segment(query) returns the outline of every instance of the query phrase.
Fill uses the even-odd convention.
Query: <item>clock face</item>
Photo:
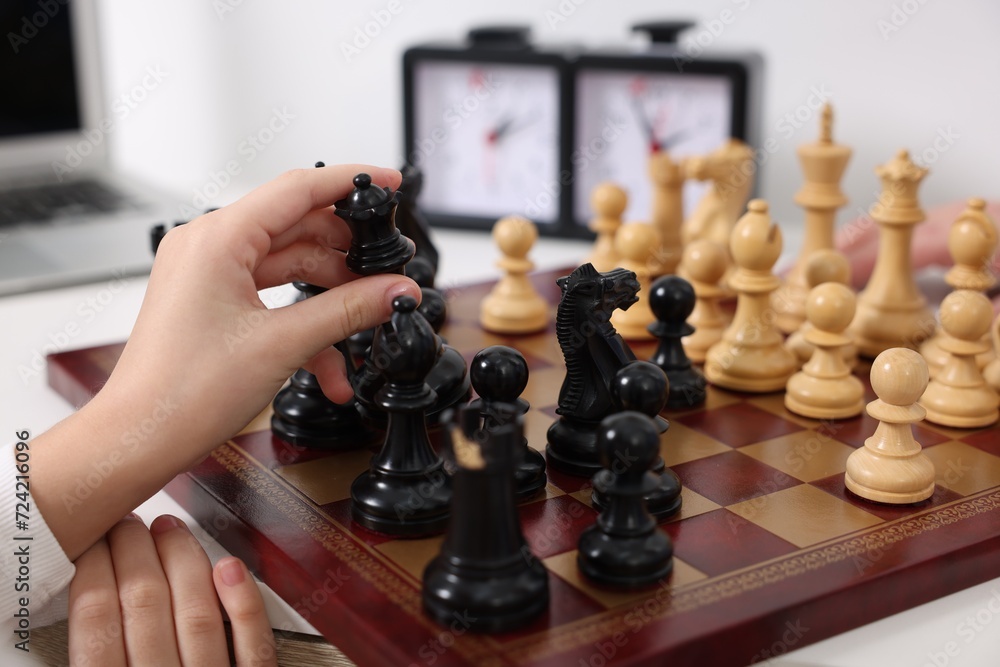
[[[558,218],[560,80],[557,68],[544,66],[421,61],[414,68],[413,143],[409,159],[425,172],[421,203],[427,213],[495,219],[512,214],[523,214],[539,224],[555,224]]]
[[[731,81],[725,77],[707,75],[585,69],[577,74],[575,104],[576,124],[572,160],[576,188],[574,192],[574,221],[586,225],[591,215],[590,199],[593,188],[605,181],[614,181],[628,192],[629,199],[624,220],[648,220],[652,202],[647,160],[651,150],[666,149],[673,159],[707,153],[717,148],[730,138],[733,94]],[[685,216],[690,214],[707,185],[697,181],[686,181],[684,188]]]

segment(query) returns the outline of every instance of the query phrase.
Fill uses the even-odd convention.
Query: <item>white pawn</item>
[[[791,377],[786,387],[785,407],[792,412],[815,419],[842,419],[860,415],[864,407],[864,387],[845,362],[842,351],[851,341],[844,333],[855,315],[856,299],[852,290],[845,285],[829,281],[815,287],[809,292],[805,306],[806,323],[812,325],[804,335],[805,339],[814,349],[812,356],[802,370]]]
[[[605,182],[596,187],[591,196],[591,206],[595,214],[588,228],[598,234],[591,255],[583,262],[592,264],[598,272],[607,272],[619,266],[619,257],[614,246],[614,239],[622,223],[622,216],[627,205],[627,194],[620,186],[610,182]]]
[[[998,241],[995,224],[985,211],[986,201],[974,197],[968,201],[966,208],[955,221],[949,230],[948,247],[954,266],[945,274],[945,282],[955,290],[970,290],[986,292],[998,282],[990,269]],[[947,358],[947,353],[939,347],[941,330],[939,326],[933,336],[921,345],[920,350],[926,361],[932,378],[940,371]],[[990,345],[986,352],[977,356],[977,363],[981,369],[996,358]]]
[[[611,323],[619,334],[626,340],[650,340],[654,338],[647,328],[657,320],[649,305],[649,293],[652,280],[651,265],[653,254],[659,246],[659,237],[655,228],[646,223],[629,223],[621,227],[615,237],[615,250],[620,258],[619,266],[635,273],[639,285],[638,300],[626,310],[617,309],[612,314]]]
[[[729,267],[729,255],[724,247],[710,240],[704,239],[690,243],[685,247],[678,273],[690,281],[696,296],[695,308],[686,322],[695,328],[695,333],[682,339],[684,349],[691,362],[704,363],[709,348],[720,341],[729,322],[720,307],[720,302],[727,296],[727,292],[719,284]]]
[[[504,274],[481,304],[480,323],[488,331],[507,334],[523,334],[532,333],[546,329],[550,316],[548,303],[538,294],[527,275],[535,266],[528,258],[527,254],[538,238],[537,227],[529,220],[519,216],[510,216],[501,219],[493,226],[492,237],[503,255],[496,265],[503,270]]]
[[[972,428],[990,425],[1000,418],[998,393],[987,384],[976,362],[976,356],[989,349],[989,344],[982,340],[990,325],[992,314],[991,301],[979,291],[960,290],[951,293],[941,303],[940,312],[941,326],[944,334],[938,341],[938,345],[947,355],[940,370],[931,381],[920,400],[927,412],[927,421],[941,425],[962,428]]]
[[[739,391],[762,393],[783,390],[796,369],[796,358],[784,348],[782,336],[775,326],[769,297],[781,282],[771,271],[781,252],[782,240],[780,229],[771,219],[766,201],[757,198],[748,203],[748,211],[737,223],[730,238],[730,251],[736,267],[728,284],[737,294],[737,309],[732,322],[723,334],[722,340],[708,351],[705,364],[705,377],[714,385]]]
[[[917,351],[904,348],[891,348],[878,355],[873,363],[870,376],[873,389],[878,398],[867,405],[867,413],[879,421],[875,433],[865,441],[864,446],[851,454],[846,463],[845,485],[853,493],[863,498],[881,503],[898,504],[916,503],[928,498],[933,494],[935,486],[935,467],[913,436],[911,425],[924,419],[925,411],[917,402],[927,385],[929,377],[926,364]]]
[[[828,281],[849,286],[851,274],[850,264],[845,255],[833,249],[822,249],[813,252],[808,257],[804,267],[804,277],[809,290]],[[785,347],[796,356],[800,369],[812,356],[815,347],[806,340],[805,335],[813,326],[806,320],[799,329],[786,338]],[[840,349],[848,367],[853,368],[857,362],[857,347],[851,342]]]

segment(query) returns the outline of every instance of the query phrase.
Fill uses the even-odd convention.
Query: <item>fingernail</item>
[[[390,303],[396,297],[405,295],[412,296],[419,300],[420,296],[420,290],[413,281],[407,279],[407,280],[395,283],[388,291],[388,295]]]
[[[155,535],[161,534],[173,529],[185,527],[185,524],[179,519],[171,515],[163,515],[154,520],[149,529]]]
[[[243,565],[240,560],[233,558],[221,560],[218,566],[220,577],[223,583],[229,586],[235,586],[244,582],[245,578]]]
[[[131,512],[124,518],[136,520],[137,521],[142,522],[142,518],[136,513],[135,512]]]

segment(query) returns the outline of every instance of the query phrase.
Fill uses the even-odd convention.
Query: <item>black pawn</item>
[[[595,523],[582,533],[578,543],[578,566],[586,577],[601,584],[629,588],[642,587],[663,579],[671,573],[673,549],[670,538],[658,528],[655,520],[647,510],[643,497],[655,488],[657,481],[649,469],[655,459],[659,444],[659,431],[649,417],[637,412],[627,411],[609,416],[602,421],[598,436],[598,443],[603,469],[594,477],[595,485],[608,498],[608,502]]]
[[[684,279],[674,275],[667,275],[656,280],[652,285],[649,300],[650,307],[657,320],[647,328],[661,342],[651,361],[666,372],[670,384],[669,395],[666,405],[667,409],[682,409],[703,403],[706,398],[706,379],[700,370],[692,366],[682,345],[682,338],[694,333],[695,329],[686,322],[694,309],[696,298],[692,286]]]
[[[299,369],[292,377],[288,386],[279,391],[273,402],[272,431],[279,439],[298,447],[338,450],[361,448],[370,444],[376,439],[376,433],[364,424],[357,410],[354,398],[343,404],[332,403],[325,395],[316,377],[304,369]],[[324,288],[302,282],[294,282],[300,300],[325,292]]]
[[[618,411],[635,411],[648,416],[661,435],[669,429],[669,422],[659,416],[667,397],[669,384],[663,371],[652,363],[644,361],[634,361],[623,367],[615,376],[611,389]],[[671,469],[666,468],[663,458],[658,454],[650,468],[657,476],[657,486],[644,496],[648,511],[660,522],[678,513],[682,504],[682,485],[678,476]],[[595,486],[591,499],[593,507],[601,510],[607,506],[608,498]]]
[[[402,537],[415,537],[443,532],[447,522],[451,497],[451,483],[443,468],[443,462],[431,447],[423,413],[435,402],[435,393],[424,381],[438,356],[439,340],[425,319],[416,313],[416,299],[404,296],[395,298],[390,322],[377,328],[372,347],[372,357],[376,359],[385,383],[375,394],[377,405],[389,415],[383,448],[371,460],[370,469],[354,480],[351,489],[351,507],[353,520],[370,530]]]
[[[472,385],[479,397],[470,404],[484,418],[484,428],[488,430],[503,426],[502,412],[496,408],[499,404],[512,405],[517,415],[525,415],[530,407],[528,402],[520,397],[528,382],[529,370],[523,355],[515,349],[504,346],[491,346],[480,351],[473,358],[470,371]],[[529,446],[526,438],[522,436],[520,442],[515,446],[518,451],[515,457],[515,486],[518,499],[529,498],[545,488],[547,481],[544,456]]]
[[[515,406],[495,404],[502,425],[490,428],[483,424],[476,408],[467,405],[458,410],[458,424],[445,430],[446,448],[453,453],[456,470],[453,477],[454,501],[452,514],[440,553],[429,564],[423,573],[422,600],[428,615],[443,625],[450,625],[459,616],[469,621],[471,631],[500,632],[511,630],[531,621],[547,609],[549,599],[548,576],[544,565],[532,554],[523,537],[514,493],[513,474],[522,435],[522,420]]]

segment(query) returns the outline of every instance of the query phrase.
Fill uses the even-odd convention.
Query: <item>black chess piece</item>
[[[695,329],[686,322],[695,307],[695,293],[689,282],[676,275],[667,275],[659,278],[653,283],[649,297],[650,308],[658,320],[647,328],[661,342],[651,360],[667,374],[670,389],[666,407],[671,410],[691,407],[703,403],[706,398],[706,380],[702,372],[691,364],[683,347],[681,338],[693,334]]]
[[[400,169],[403,178],[399,187],[400,199],[396,217],[397,225],[401,232],[416,244],[416,258],[425,261],[432,269],[429,284],[424,284],[415,277],[413,279],[421,286],[434,287],[434,278],[439,268],[439,254],[431,238],[429,223],[417,204],[423,185],[422,171],[414,165],[406,164]]]
[[[635,355],[610,323],[611,313],[618,308],[626,309],[636,302],[639,285],[635,273],[621,268],[599,274],[589,262],[556,282],[563,291],[556,318],[556,334],[566,364],[567,372],[559,393],[557,413],[559,417],[547,432],[546,458],[550,467],[568,474],[591,478],[600,468],[597,446],[597,430],[601,420],[614,410],[610,384],[615,374],[624,364],[635,360]]]
[[[495,406],[502,405],[512,405],[517,415],[524,415],[530,407],[527,401],[520,397],[528,382],[529,370],[523,355],[515,349],[504,346],[490,346],[478,352],[473,358],[470,370],[471,384],[480,398],[474,400],[469,404],[479,412],[484,421],[484,428],[488,431],[503,425],[502,412]],[[522,500],[533,496],[546,487],[547,481],[544,456],[529,446],[526,438],[522,437],[516,446],[518,453],[515,457],[515,486],[517,498]]]
[[[364,173],[354,176],[355,189],[349,196],[335,203],[336,214],[346,221],[353,235],[346,259],[347,268],[358,275],[371,275],[383,273],[404,273],[404,267],[414,255],[414,244],[395,227],[395,215],[400,195],[372,183],[369,175]],[[460,353],[452,347],[439,345],[440,353],[431,371],[425,379],[437,396],[435,404],[425,413],[429,423],[435,425],[446,408],[468,400],[471,390],[466,364]],[[378,403],[377,394],[386,381],[379,369],[380,360],[374,359],[374,350],[369,351],[368,335],[364,332],[349,339],[351,353],[360,356],[367,354],[361,367],[352,377],[358,409],[364,419],[376,428],[385,424],[386,418]],[[372,335],[377,337],[377,328]]]
[[[425,380],[438,354],[439,340],[425,319],[416,312],[416,299],[403,296],[395,298],[390,322],[377,328],[372,347],[372,358],[379,359],[378,368],[386,381],[374,396],[377,404],[389,416],[382,450],[372,458],[369,470],[354,480],[351,487],[351,510],[354,521],[371,530],[397,536],[414,537],[442,532],[447,522],[451,497],[451,480],[445,473],[442,460],[431,447],[423,414],[434,402],[436,396]]]
[[[400,198],[400,194],[373,184],[369,174],[359,173],[353,179],[355,188],[347,197],[335,203],[335,214],[347,223],[352,237],[346,260],[346,266],[353,273],[364,276],[386,273],[404,273],[403,266],[414,256],[415,247],[412,241],[400,233],[395,224],[395,215]],[[348,339],[347,345],[353,355],[364,356],[370,347],[374,334],[374,329],[356,333]]]
[[[417,254],[407,264],[404,268],[405,275],[413,280],[421,287],[433,288],[436,276],[434,268],[427,259]]]
[[[513,479],[522,435],[522,420],[519,407],[495,402],[492,406],[498,425],[488,426],[473,405],[457,409],[457,424],[445,429],[446,449],[454,459],[455,471],[453,478],[454,498],[452,514],[440,553],[429,564],[423,573],[422,600],[428,615],[443,625],[452,623],[457,614],[471,621],[470,630],[485,632],[504,632],[526,624],[544,612],[549,602],[548,575],[545,567],[531,552],[523,537],[516,503]]]
[[[578,542],[578,566],[586,577],[601,584],[629,588],[641,587],[663,579],[671,573],[673,549],[670,538],[658,528],[655,520],[647,510],[643,497],[656,487],[658,481],[648,469],[655,459],[659,444],[659,431],[649,417],[633,410],[612,415],[601,422],[599,444],[603,469],[594,478],[595,485],[609,500],[593,526],[583,531]]]
[[[299,369],[292,377],[289,385],[280,390],[273,401],[272,431],[278,438],[298,447],[339,450],[361,448],[375,441],[378,434],[363,422],[353,399],[343,404],[334,403],[325,396],[316,377],[304,369]],[[299,300],[325,292],[324,288],[297,281],[293,284],[299,291]]]
[[[663,370],[648,361],[634,361],[622,367],[616,375],[611,387],[617,411],[636,411],[649,417],[661,435],[669,429],[669,422],[657,414],[663,409],[669,392],[669,383]],[[682,504],[682,485],[678,476],[670,469],[665,467],[663,457],[658,455],[650,468],[657,478],[656,488],[644,495],[648,511],[660,522],[678,513]],[[607,506],[608,498],[595,486],[591,498],[593,506],[600,510]]]
[[[447,303],[443,294],[436,289],[427,287],[421,287],[421,302],[418,308],[418,312],[426,318],[436,333],[440,332],[444,325],[447,317]]]

